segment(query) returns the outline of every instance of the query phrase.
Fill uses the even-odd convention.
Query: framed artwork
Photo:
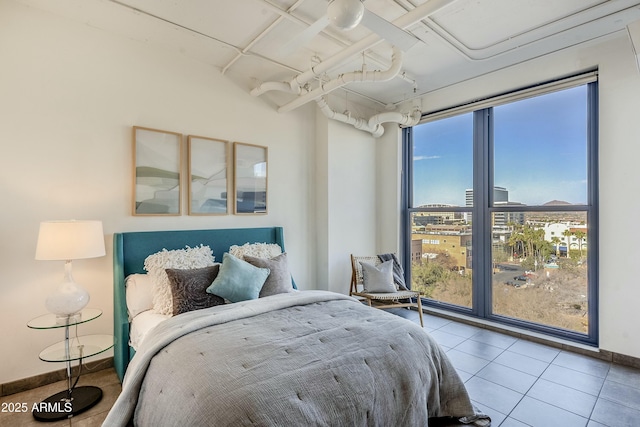
[[[189,135],[188,140],[188,173],[189,177],[188,186],[189,190],[188,211],[190,215],[223,215],[229,213],[229,200],[231,177],[231,171],[228,160],[230,156],[229,141]]]
[[[182,135],[178,133],[133,126],[133,164],[134,170],[133,215],[181,215],[181,149]]]
[[[239,214],[267,214],[267,186],[268,164],[268,152],[267,147],[236,142],[234,145],[234,190],[235,194],[234,213]]]

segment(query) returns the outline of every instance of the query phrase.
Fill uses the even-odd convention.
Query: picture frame
[[[268,203],[267,203],[268,163],[268,148],[264,146],[235,142],[234,147],[234,213],[238,215],[249,214],[267,214]]]
[[[229,161],[230,156],[229,141],[199,136],[188,135],[188,215],[225,215],[229,213],[230,207],[230,200],[233,200],[231,189],[232,176]]]
[[[182,175],[181,170],[182,158],[182,134],[163,130],[134,126],[132,130],[133,144],[133,215],[154,216],[158,215],[167,216],[182,215],[181,203]]]

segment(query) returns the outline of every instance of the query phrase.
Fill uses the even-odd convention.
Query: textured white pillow
[[[243,246],[233,245],[229,248],[229,253],[237,258],[244,260],[245,255],[251,256],[257,258],[270,259],[282,254],[282,248],[278,244],[256,243],[245,243]]]
[[[172,315],[173,311],[173,303],[170,283],[167,275],[165,269],[169,268],[176,269],[189,269],[206,267],[214,264],[215,259],[209,246],[201,245],[195,248],[185,247],[185,249],[171,250],[169,251],[165,249],[146,258],[144,264],[144,268],[152,278],[153,282],[153,306],[154,312],[161,314]]]
[[[140,313],[153,309],[153,282],[150,276],[146,274],[131,274],[125,279],[127,309],[129,318],[130,321]]]

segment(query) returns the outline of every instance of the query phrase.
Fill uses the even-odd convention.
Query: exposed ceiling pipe
[[[416,107],[414,110],[409,113],[391,112],[385,112],[372,116],[369,120],[369,125],[372,126],[380,125],[384,123],[392,122],[400,125],[409,127],[417,125],[421,118],[422,113],[421,110]]]
[[[302,86],[309,81],[320,75],[353,56],[372,47],[383,40],[378,34],[373,33],[314,66],[309,70],[297,75],[288,83],[292,86]],[[403,29],[412,25],[424,19],[430,15],[445,7],[457,0],[430,0],[403,15],[392,22],[394,25]],[[266,92],[265,87],[261,86],[251,91],[252,95],[259,96]]]
[[[290,111],[324,95],[349,83],[356,82],[383,82],[393,79],[400,71],[402,66],[403,52],[399,49],[393,46],[392,62],[388,70],[382,71],[378,70],[372,71],[361,70],[342,74],[335,79],[322,84],[318,87],[306,93],[301,95],[292,101],[280,107],[277,111],[281,113]],[[292,91],[297,85],[290,85]]]
[[[358,129],[366,131],[370,133],[375,137],[380,137],[384,132],[384,128],[378,124],[375,128],[370,127],[368,121],[362,118],[356,118],[348,114],[339,113],[331,109],[324,98],[323,97],[316,99],[316,102],[322,112],[327,118],[351,125]]]
[[[417,107],[411,113],[390,112],[386,112],[375,115],[368,119],[358,118],[354,117],[349,114],[339,113],[333,110],[327,103],[324,97],[319,97],[316,102],[322,112],[327,118],[351,125],[358,129],[371,133],[373,137],[378,138],[384,134],[384,130],[383,123],[396,123],[407,126],[414,126],[419,122],[422,113]]]
[[[277,90],[283,92],[292,93],[298,95],[302,94],[302,88],[298,85],[292,85],[286,82],[264,82],[257,87],[251,90],[251,95],[256,96],[259,91],[262,91],[262,93],[273,90]]]

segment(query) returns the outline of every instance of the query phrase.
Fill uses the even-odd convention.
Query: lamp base
[[[72,389],[71,396],[69,400],[69,391],[67,390],[57,393],[40,402],[37,409],[33,411],[33,417],[39,421],[56,421],[70,418],[89,409],[98,403],[101,399],[103,394],[100,388],[92,386],[83,386]]]
[[[70,325],[80,323],[80,322],[82,318],[82,314],[83,313],[79,312],[78,313],[70,314],[56,314],[56,325],[64,326],[66,325]]]
[[[45,304],[48,311],[55,314],[59,317],[76,314],[86,306],[90,299],[89,293],[81,286],[74,281],[72,275],[72,261],[65,261],[65,275],[63,281],[58,286],[54,292],[47,297]]]

